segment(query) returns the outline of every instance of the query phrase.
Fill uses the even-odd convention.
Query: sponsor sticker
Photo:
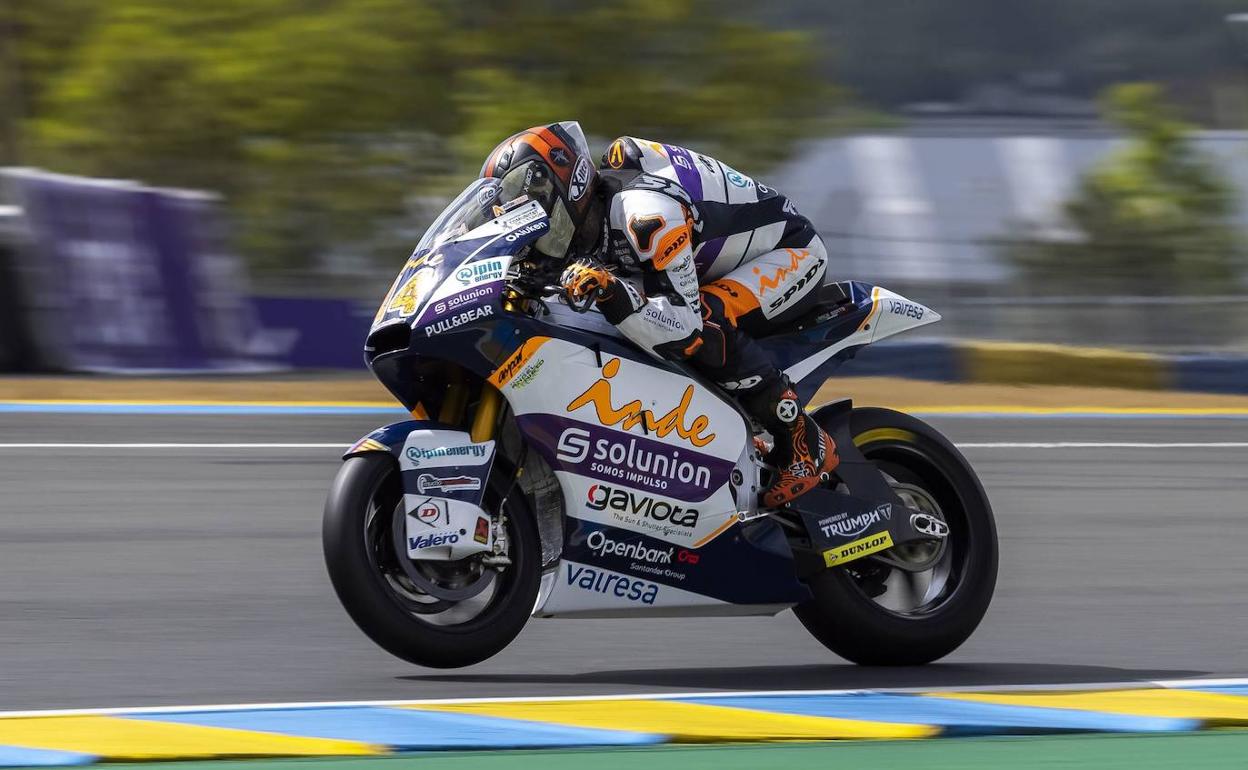
[[[889,313],[911,318],[917,320],[921,320],[924,316],[924,307],[915,303],[905,301],[890,299],[885,300]]]
[[[661,309],[648,303],[643,310],[643,320],[660,328],[677,331],[682,330],[682,324],[678,318],[663,313]]]
[[[544,365],[546,359],[539,359],[522,371],[510,384],[510,388],[512,391],[521,389],[533,381]]]
[[[422,494],[431,491],[454,492],[475,491],[481,489],[481,482],[479,478],[471,476],[462,476],[444,477],[423,473],[418,477],[417,484],[418,489]]]
[[[512,213],[500,220],[501,226],[508,229],[515,229],[547,216],[544,210],[537,201],[528,201],[526,196],[524,206],[517,209]],[[498,216],[502,216],[511,210],[507,207],[502,207],[503,211],[498,212]]]
[[[661,237],[654,260],[655,267],[662,269],[667,267],[679,252],[683,248],[690,242],[690,232],[688,227],[682,225],[667,232]]]
[[[432,527],[436,525],[445,518],[449,524],[449,515],[446,510],[445,504],[437,501],[427,500],[417,506],[414,515],[417,520],[422,523]]]
[[[713,481],[711,469],[702,463],[684,458],[680,451],[665,446],[630,438],[599,437],[595,439],[583,428],[569,427],[560,434],[556,447],[556,458],[570,465],[579,465],[592,474],[616,479],[630,486],[662,491],[667,489],[680,490],[682,498],[693,488],[708,493],[722,485],[722,481]]]
[[[509,243],[513,243],[523,238],[536,232],[543,232],[549,228],[549,223],[546,219],[525,226],[505,236],[504,240]]]
[[[850,517],[848,513],[844,513],[822,519],[817,522],[825,537],[852,537],[860,534],[872,526],[882,521],[891,521],[892,511],[892,503],[884,503],[873,510]]]
[[[698,565],[701,555],[691,550],[672,546],[652,547],[641,540],[626,541],[614,539],[601,530],[596,530],[589,535],[586,541],[587,548],[599,558],[616,558],[628,561],[628,570],[635,572],[641,572],[659,577],[684,581],[688,575],[680,569]]]
[[[752,185],[753,181],[736,171],[724,166],[726,178],[735,186],[741,188],[745,188]]]
[[[427,337],[451,331],[463,325],[494,315],[493,305],[484,305],[479,307],[469,309],[457,315],[444,319],[438,320],[431,324],[424,325],[424,333]]]
[[[838,566],[892,547],[893,541],[889,532],[881,532],[823,552],[825,564],[829,567]]]
[[[619,170],[624,166],[625,157],[624,140],[618,139],[613,142],[608,151],[607,156],[607,163],[610,168]]]
[[[653,411],[643,408],[642,401],[634,400],[617,407],[614,402],[611,381],[618,373],[621,365],[619,357],[606,362],[601,371],[602,376],[567,405],[566,412],[573,413],[585,406],[592,406],[599,424],[609,427],[619,426],[626,431],[641,426],[648,433],[654,433],[663,438],[674,432],[695,447],[704,447],[716,438],[716,434],[710,431],[710,419],[707,415],[688,416],[694,391],[694,385],[687,385],[678,404],[660,418]]]
[[[665,548],[651,548],[641,541],[625,542],[612,539],[599,529],[589,535],[586,542],[587,547],[598,556],[614,556],[652,564],[672,564],[675,549],[672,545]]]
[[[781,265],[769,274],[765,274],[758,266],[753,269],[754,274],[759,277],[757,292],[761,298],[771,292],[771,297],[766,309],[774,311],[784,306],[818,276],[826,261],[821,257],[811,258],[813,253],[808,250],[787,249],[790,259],[788,265]]]
[[[495,285],[487,285],[474,288],[470,288],[462,292],[453,295],[444,300],[438,301],[433,304],[433,314],[442,314],[455,309],[467,303],[494,296],[495,290]]]
[[[604,595],[612,595],[630,602],[637,602],[648,605],[654,605],[660,589],[658,585],[650,582],[587,566],[565,563],[567,585]]]
[[[483,517],[478,517],[474,530],[473,538],[477,543],[484,544],[488,543],[489,537],[489,521]]]
[[[574,201],[579,201],[585,194],[588,189],[592,171],[592,166],[587,156],[581,156],[578,160],[572,174],[569,186],[569,197]]]
[[[408,446],[404,454],[413,467],[427,466],[432,467],[445,467],[451,465],[476,465],[483,464],[488,457],[492,447],[492,441],[487,443],[433,447]]]
[[[542,345],[551,338],[543,336],[536,336],[525,340],[523,344],[500,366],[490,376],[490,382],[499,388],[508,383],[525,365]]]
[[[459,532],[443,532],[408,537],[408,553],[431,548],[456,545],[459,541],[461,536]]]
[[[599,483],[591,485],[587,493],[586,508],[595,511],[611,511],[614,518],[624,523],[653,530],[672,531],[679,529],[693,530],[698,525],[699,511],[692,508],[685,508],[670,501],[653,497],[645,493]]]
[[[465,287],[503,279],[508,261],[503,259],[488,259],[462,265],[454,274],[456,280]]]

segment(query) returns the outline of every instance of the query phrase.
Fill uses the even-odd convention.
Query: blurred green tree
[[[1006,255],[1022,272],[1034,289],[1072,293],[1167,294],[1229,292],[1235,285],[1245,259],[1245,244],[1232,222],[1235,200],[1233,189],[1217,170],[1185,140],[1189,127],[1174,117],[1172,109],[1165,104],[1160,87],[1150,84],[1125,84],[1110,88],[1105,99],[1107,118],[1124,130],[1129,138],[1126,146],[1085,175],[1064,211],[1074,237],[1055,240],[1032,238],[1007,245]]]
[[[604,140],[624,133],[678,143],[687,142],[745,168],[763,168],[786,157],[795,141],[810,132],[817,118],[829,113],[842,95],[815,74],[820,60],[808,33],[737,22],[709,0],[624,0],[574,3],[485,0],[459,6],[457,26],[467,31],[455,50],[462,63],[456,88],[467,126],[459,144],[466,157],[478,160],[507,133],[541,121],[579,117],[587,131]]]
[[[603,140],[622,133],[701,143],[748,171],[781,159],[829,108],[835,92],[820,85],[817,54],[808,35],[722,20],[710,0],[528,0],[483,0],[469,4],[443,0],[220,0],[209,3],[170,3],[165,0],[53,0],[67,9],[79,8],[86,30],[40,18],[44,32],[22,38],[25,60],[43,62],[24,126],[28,160],[57,170],[221,191],[236,215],[239,243],[254,265],[262,269],[309,268],[328,253],[377,253],[395,257],[414,195],[443,196],[461,185],[495,143],[530,124],[580,118],[587,131]]]
[[[413,179],[450,166],[428,149],[454,129],[452,102],[443,84],[449,72],[439,51],[410,42],[445,38],[445,17],[422,4],[396,0],[355,0],[347,2],[216,0],[212,3],[167,3],[160,0],[119,0],[102,5],[96,27],[73,52],[70,63],[48,86],[27,125],[31,158],[54,169],[220,191],[238,214],[240,244],[259,267],[307,266],[334,246],[364,239],[386,218],[399,215]]]

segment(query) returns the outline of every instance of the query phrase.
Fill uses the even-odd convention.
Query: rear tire
[[[836,568],[823,570],[807,581],[814,598],[793,610],[810,633],[836,654],[860,665],[920,665],[942,658],[960,646],[976,629],[987,610],[994,591],[998,564],[998,547],[995,523],[987,496],[968,462],[944,436],[917,418],[887,409],[855,408],[850,417],[851,434],[863,455],[901,482],[922,487],[939,505],[949,526],[947,585],[941,587],[942,594],[908,612],[893,611],[877,602],[864,587],[864,574],[885,569],[870,557]]]
[[[508,535],[513,541],[510,550],[511,563],[496,577],[497,591],[483,611],[466,622],[449,625],[434,625],[405,608],[377,566],[376,554],[370,554],[369,515],[391,517],[402,496],[399,467],[392,456],[381,453],[369,453],[346,459],[327,497],[323,520],[323,548],[329,575],[340,601],[358,627],[383,649],[408,662],[437,669],[468,666],[489,658],[505,648],[522,630],[534,607],[540,586],[541,550],[536,527],[524,495],[517,490],[507,498]],[[499,506],[501,482],[494,479],[486,495],[486,506]],[[383,524],[382,534],[391,531],[390,524]]]

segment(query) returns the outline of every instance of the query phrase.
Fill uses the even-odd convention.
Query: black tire
[[[454,668],[476,664],[500,652],[517,636],[531,615],[540,588],[541,546],[533,517],[522,494],[510,494],[507,503],[512,563],[495,579],[500,583],[490,604],[476,617],[457,625],[436,625],[421,620],[403,607],[371,558],[365,532],[370,503],[378,499],[377,511],[392,512],[401,494],[399,469],[392,455],[372,452],[345,460],[327,497],[323,520],[323,550],[329,574],[339,600],[359,628],[372,640],[391,654],[417,665],[436,668]],[[496,506],[500,495],[499,482],[494,482],[485,498]]]
[[[800,621],[824,645],[840,656],[860,665],[899,666],[924,664],[947,656],[969,637],[985,615],[994,591],[998,565],[997,533],[990,504],[979,480],[961,453],[939,432],[916,418],[884,408],[855,408],[850,417],[851,434],[864,455],[895,477],[922,484],[935,496],[945,514],[950,531],[947,547],[951,549],[950,576],[956,569],[958,579],[938,605],[910,614],[895,612],[878,604],[861,589],[852,564],[822,571],[807,582],[814,598],[793,609]]]

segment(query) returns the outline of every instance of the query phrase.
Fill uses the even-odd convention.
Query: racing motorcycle
[[[756,427],[727,393],[679,362],[656,360],[628,342],[592,307],[592,298],[579,305],[562,292],[546,261],[530,257],[532,244],[552,226],[538,202],[523,199],[499,205],[497,179],[476,180],[441,213],[409,258],[378,311],[364,348],[369,368],[411,414],[412,419],[378,428],[350,447],[327,499],[323,522],[323,552],[337,596],[360,629],[388,652],[418,665],[449,668],[471,665],[502,651],[532,617],[774,615],[789,608],[830,651],[862,665],[913,665],[941,659],[969,637],[987,610],[995,585],[998,556],[994,519],[985,492],[967,461],[943,435],[916,418],[883,408],[855,408],[847,399],[822,405],[810,413],[839,446],[840,464],[820,486],[782,508],[760,508],[759,494],[772,474]],[[807,400],[831,372],[867,344],[941,319],[935,311],[880,287],[852,281],[821,286],[817,308],[760,342]],[[778,273],[774,290],[783,293],[812,274],[800,269]]]

